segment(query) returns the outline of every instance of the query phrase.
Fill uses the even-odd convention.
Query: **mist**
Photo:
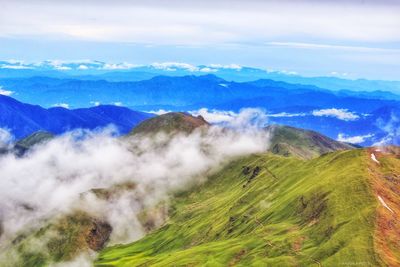
[[[32,149],[22,157],[18,157],[11,153],[0,156],[0,220],[3,232],[0,238],[0,250],[8,245],[18,233],[33,231],[48,224],[50,220],[80,210],[108,222],[113,228],[108,245],[131,242],[140,238],[147,232],[139,219],[139,215],[144,211],[157,207],[157,211],[152,215],[155,227],[161,226],[168,217],[168,201],[174,193],[206,181],[207,177],[230,161],[237,157],[265,151],[268,147],[269,134],[259,128],[260,123],[247,111],[237,121],[231,121],[236,128],[223,128],[211,125],[207,130],[199,129],[189,134],[184,133],[172,135],[161,133],[145,136],[136,136],[116,138],[116,128],[110,127],[96,131],[76,130],[57,137]],[[125,183],[135,184],[134,190],[123,191],[107,201],[99,197],[90,190],[97,188],[108,188]],[[244,118],[251,118],[247,125]],[[80,256],[78,262],[88,256]]]

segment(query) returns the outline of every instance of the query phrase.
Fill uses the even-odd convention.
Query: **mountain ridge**
[[[0,95],[0,126],[9,130],[18,139],[25,137],[35,132],[42,130],[57,134],[79,128],[93,129],[114,124],[121,133],[126,133],[135,125],[145,119],[153,116],[153,115],[141,112],[133,111],[127,108],[108,105],[109,106],[97,106],[92,108],[71,110],[60,107],[56,107],[45,109],[37,105],[24,104],[8,96]]]
[[[396,216],[381,204],[379,198],[371,184],[374,175],[368,170],[381,171],[386,168],[397,168],[391,175],[398,175],[399,161],[390,154],[379,154],[378,159],[386,165],[384,169],[370,159],[370,149],[357,149],[348,151],[338,151],[307,161],[265,154],[252,156],[238,160],[230,164],[218,173],[209,178],[205,184],[176,196],[170,218],[160,229],[154,231],[142,239],[130,244],[112,246],[102,250],[94,266],[139,266],[149,264],[153,266],[180,265],[191,265],[195,266],[232,264],[240,266],[261,265],[283,266],[295,264],[306,265],[337,266],[346,262],[364,262],[368,265],[379,266],[395,266],[400,263],[400,255],[392,245],[400,239],[400,235],[396,229]],[[388,222],[391,233],[391,241],[384,240],[382,229]],[[399,208],[392,198],[388,206]],[[386,180],[381,175],[378,180]],[[376,212],[382,215],[375,216]],[[372,246],[375,241],[376,247]]]

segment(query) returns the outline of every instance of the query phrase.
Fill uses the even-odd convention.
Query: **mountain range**
[[[264,130],[272,133],[269,152],[236,158],[217,171],[208,175],[206,180],[182,190],[174,194],[167,212],[161,204],[142,210],[140,222],[147,231],[144,237],[132,243],[107,246],[110,235],[114,230],[107,221],[86,212],[75,210],[68,214],[49,219],[44,227],[31,232],[21,233],[3,253],[17,253],[19,261],[23,266],[44,266],[77,257],[84,251],[98,251],[94,266],[196,266],[213,265],[250,266],[263,265],[282,266],[301,265],[336,266],[351,262],[363,262],[367,265],[378,266],[397,266],[400,262],[399,245],[400,237],[397,215],[400,211],[396,186],[400,177],[399,150],[395,147],[388,147],[360,149],[331,139],[315,132],[283,126],[270,126]],[[210,125],[200,117],[194,117],[184,113],[170,113],[143,121],[128,135],[123,138],[124,143],[139,135],[154,135],[165,129],[172,133],[190,133],[201,127],[205,132]],[[137,192],[131,196],[136,202],[141,198],[140,189],[133,183],[124,183],[105,188],[95,188],[81,195],[90,194],[104,202],[114,202],[117,196],[129,192]],[[48,249],[46,253],[29,248],[44,236],[51,238],[42,240],[41,245]],[[162,220],[161,224],[157,225],[156,220]]]
[[[86,108],[71,110],[61,107],[57,107],[46,109],[39,106],[22,103],[8,96],[0,95],[0,128],[4,128],[8,130],[18,139],[29,135],[38,131],[46,131],[55,134],[59,134],[76,129],[94,129],[110,125],[114,125],[121,134],[129,132],[133,126],[144,120],[153,116],[153,115],[141,112],[133,111],[127,108],[110,105],[104,105],[90,108]]]
[[[210,74],[201,76],[181,76],[175,77],[157,76],[147,80],[132,82],[113,82],[102,80],[84,80],[43,77],[1,79],[2,90],[20,101],[47,107],[52,114],[73,114],[80,116],[91,116],[90,122],[82,117],[77,125],[70,117],[63,129],[74,128],[79,126],[91,128],[113,122],[116,116],[127,122],[118,121],[115,125],[124,124],[122,132],[128,131],[135,121],[129,121],[134,114],[121,106],[144,112],[163,110],[193,112],[204,107],[211,111],[237,112],[244,108],[261,108],[267,112],[270,123],[290,125],[296,127],[315,130],[335,139],[347,140],[364,145],[370,145],[379,142],[389,136],[389,143],[397,144],[399,140],[391,134],[399,123],[397,118],[400,110],[400,102],[389,93],[379,92],[332,91],[314,86],[294,84],[264,79],[250,82],[230,82]],[[4,112],[2,126],[14,129],[9,120],[5,119],[12,114]],[[35,127],[23,133],[28,134],[38,130],[53,130],[49,128]],[[100,112],[107,114],[108,118],[95,117]],[[59,107],[75,109],[71,112]],[[37,115],[29,112],[28,117]],[[57,125],[56,133],[60,132]],[[126,118],[122,111],[126,111]]]
[[[318,87],[336,91],[340,90],[361,91],[385,91],[394,92],[400,95],[400,81],[394,81],[373,80],[361,79],[350,79],[345,77],[305,77],[290,71],[276,71],[230,64],[226,65],[217,64],[201,65],[197,66],[186,63],[169,62],[159,63],[155,63],[148,65],[137,65],[125,62],[119,63],[111,63],[93,60],[75,61],[67,61],[51,60],[39,62],[25,62],[12,60],[14,61],[0,61],[0,78],[25,78],[39,76],[43,76],[57,78],[71,78],[85,80],[129,81],[139,81],[162,75],[167,76],[180,76],[193,75],[200,76],[206,74],[214,74],[228,81],[244,82],[253,81],[259,79],[270,79],[290,83],[306,85],[313,85]]]

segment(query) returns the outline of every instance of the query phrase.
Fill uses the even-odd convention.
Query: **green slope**
[[[368,170],[370,162],[364,150],[352,150],[332,153],[307,161],[267,154],[248,157],[232,163],[213,176],[203,185],[177,195],[172,204],[170,219],[164,226],[138,241],[131,244],[110,247],[103,250],[96,261],[95,266],[295,266],[310,266],[314,265],[333,266],[360,264],[364,266],[377,266],[383,264],[374,250],[375,213],[378,204],[370,184]]]
[[[36,145],[43,143],[52,139],[54,136],[53,134],[45,131],[38,131],[22,139],[15,143],[14,150],[18,153],[16,154],[22,155],[28,151],[28,150]]]
[[[326,153],[339,150],[354,149],[355,147],[349,144],[339,142],[314,131],[307,130],[283,125],[271,125],[266,128],[266,130],[271,131],[270,151],[275,154],[286,156],[293,156],[306,159],[310,159]]]

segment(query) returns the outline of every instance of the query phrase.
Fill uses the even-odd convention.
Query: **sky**
[[[291,0],[272,1],[250,0],[204,0],[200,1],[180,0],[151,0],[145,1],[129,0],[0,0],[0,60],[11,60],[39,61],[52,59],[65,60],[76,60],[87,59],[111,62],[130,62],[134,64],[149,64],[155,62],[184,62],[194,64],[237,64],[262,68],[270,70],[293,71],[305,76],[317,76],[324,75],[357,78],[400,80],[400,0],[381,0],[377,1],[361,0]]]

